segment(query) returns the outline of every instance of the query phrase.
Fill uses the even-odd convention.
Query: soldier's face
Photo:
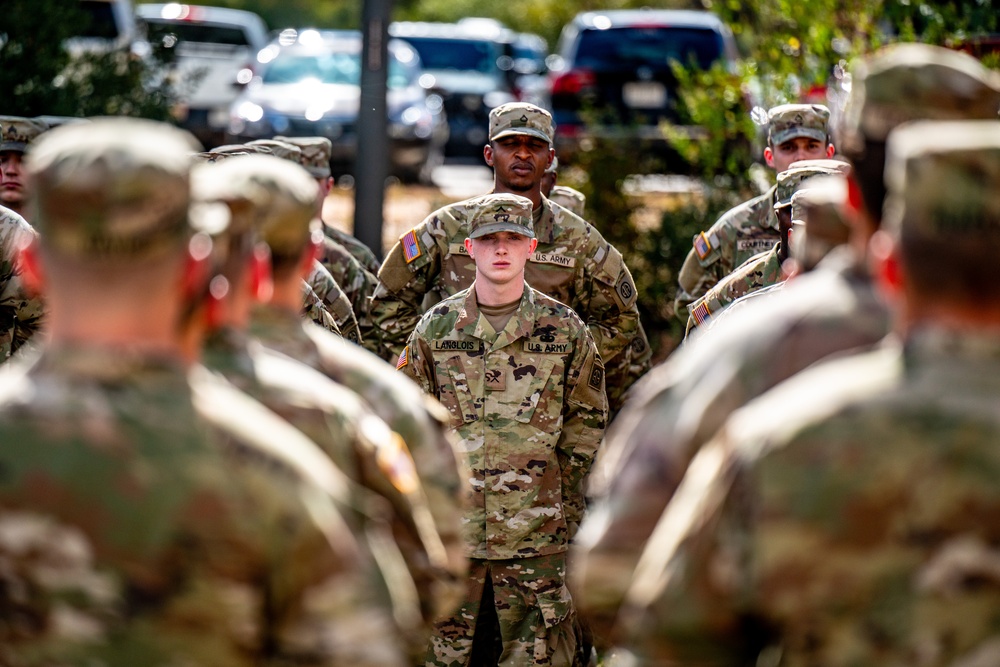
[[[777,173],[787,170],[792,163],[801,160],[823,159],[832,157],[834,153],[834,146],[808,137],[796,137],[775,146],[765,148],[764,154],[768,165],[774,168]]]
[[[505,285],[515,281],[519,283],[523,281],[525,265],[537,245],[537,240],[513,232],[503,231],[466,240],[466,247],[476,264],[477,280],[484,280],[495,285]]]
[[[19,205],[23,200],[24,196],[21,165],[22,157],[21,153],[16,151],[2,151],[0,155],[0,201],[4,204],[12,204]]]
[[[506,191],[516,193],[537,192],[545,171],[554,156],[554,151],[548,142],[530,135],[510,135],[493,141],[484,148],[484,156],[488,165],[494,168],[496,182]]]

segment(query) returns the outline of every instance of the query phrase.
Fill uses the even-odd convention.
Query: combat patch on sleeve
[[[621,302],[621,306],[623,310],[631,308],[637,296],[635,286],[629,271],[623,269],[615,285],[615,292]]]
[[[399,239],[403,250],[405,260],[408,265],[422,255],[422,250],[417,240],[416,233],[416,229],[412,229]]]
[[[604,369],[598,365],[594,364],[588,379],[588,386],[595,391],[600,391],[604,385]]]
[[[579,381],[573,389],[569,397],[574,403],[592,408],[604,410],[607,406],[605,379],[605,370],[600,360],[592,355],[581,371]]]
[[[403,349],[397,361],[396,365],[396,369],[400,370],[405,367],[408,363],[408,351],[409,345],[403,347]]]

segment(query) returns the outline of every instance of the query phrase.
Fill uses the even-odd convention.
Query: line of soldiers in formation
[[[922,45],[895,45],[858,62],[835,148],[825,106],[787,104],[770,110],[765,160],[778,174],[774,189],[729,211],[696,238],[680,275],[677,310],[688,314],[688,340],[650,373],[650,350],[637,313],[635,285],[621,255],[576,211],[549,198],[555,174],[552,116],[529,104],[494,108],[484,158],[494,172],[494,193],[445,206],[403,235],[380,265],[364,246],[319,219],[331,185],[328,140],[281,138],[197,153],[190,136],[166,125],[131,119],[93,119],[49,130],[38,120],[0,116],[0,303],[5,357],[0,386],[0,664],[588,665],[761,664],[991,665],[1000,661],[1000,523],[1000,411],[1000,76],[964,54]]]

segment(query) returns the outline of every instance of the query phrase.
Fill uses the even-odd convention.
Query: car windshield
[[[150,38],[155,38],[157,41],[168,35],[173,35],[181,42],[187,42],[237,46],[249,46],[249,42],[243,30],[237,27],[188,22],[161,21],[146,19]]]
[[[672,60],[686,65],[692,61],[702,68],[707,69],[722,55],[722,42],[718,34],[710,29],[665,27],[661,26],[638,26],[600,30],[586,30],[581,35],[576,57],[576,66],[601,71],[645,66],[657,70],[667,69]]]
[[[360,85],[360,54],[347,52],[330,52],[326,53],[281,53],[268,66],[262,75],[263,83],[288,84],[304,82],[311,80],[326,84]],[[395,58],[390,58],[387,84],[389,89],[400,89],[410,84],[411,71]]]
[[[419,38],[405,37],[406,41],[418,52],[424,69],[439,70],[475,71],[494,75],[497,71],[497,54],[493,42],[480,40]]]

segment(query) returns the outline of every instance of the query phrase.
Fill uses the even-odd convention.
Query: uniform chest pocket
[[[439,357],[435,355],[434,359],[438,384],[438,399],[450,412],[453,426],[476,421],[479,419],[479,408],[470,387],[469,377],[461,356],[455,355]]]
[[[561,417],[563,401],[563,389],[561,385],[562,365],[557,358],[549,356],[535,366],[535,372],[526,378],[527,382],[521,383],[519,394],[522,398],[513,419],[521,423],[530,424],[543,431],[553,432],[561,427]]]

